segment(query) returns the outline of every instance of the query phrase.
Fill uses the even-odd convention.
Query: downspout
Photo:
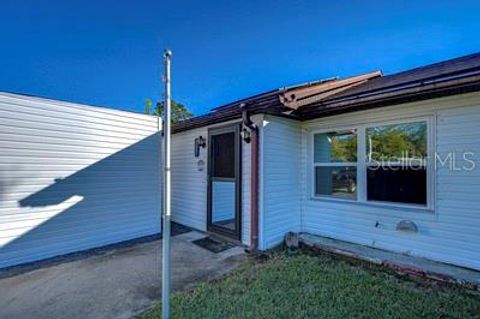
[[[251,149],[250,159],[251,161],[251,170],[250,203],[250,242],[249,251],[251,252],[256,251],[258,247],[259,217],[258,211],[259,173],[259,140],[258,127],[252,121],[249,113],[245,104],[243,103],[239,106],[242,110],[242,119],[244,127],[244,142],[250,143]],[[250,137],[246,136],[249,131]]]

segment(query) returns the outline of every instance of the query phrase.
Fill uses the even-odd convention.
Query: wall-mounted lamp
[[[241,134],[243,139],[246,143],[250,143],[251,139],[251,135],[250,130],[244,127],[241,132]]]
[[[200,136],[196,138],[195,139],[194,153],[195,157],[199,157],[200,153],[200,148],[205,148],[206,146],[206,139],[201,136]]]

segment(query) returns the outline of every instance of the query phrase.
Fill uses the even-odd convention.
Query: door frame
[[[241,217],[241,211],[242,171],[242,142],[240,134],[241,130],[241,123],[237,123],[208,129],[208,152],[207,161],[208,165],[207,180],[207,231],[210,232],[239,241],[241,240],[241,228],[242,224]],[[234,144],[235,153],[236,153],[234,166],[235,172],[235,229],[231,230],[212,223],[212,182],[216,180],[220,181],[225,178],[216,178],[212,177],[213,164],[213,156],[212,137],[216,135],[234,132],[235,133]]]

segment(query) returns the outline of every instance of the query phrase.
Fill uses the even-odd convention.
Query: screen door
[[[239,125],[232,126],[209,130],[209,159],[208,182],[208,220],[207,229],[212,232],[240,240],[240,184],[241,164]]]

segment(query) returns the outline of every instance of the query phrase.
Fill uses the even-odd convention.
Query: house
[[[0,92],[0,268],[26,263],[159,233],[160,229],[160,185],[159,162],[160,124],[156,117],[100,107],[96,107],[18,94]]]
[[[378,71],[343,79],[334,78],[271,91],[215,108],[206,114],[180,123],[173,127],[172,148],[172,208],[173,220],[191,227],[230,238],[254,249],[266,250],[280,243],[287,232],[305,232],[480,270],[480,171],[478,167],[480,154],[480,53],[385,76]]]
[[[172,140],[172,217],[176,222],[238,242],[254,250],[266,250],[280,244],[287,232],[304,232],[480,270],[480,128],[480,53],[385,76],[377,71],[341,79],[334,78],[273,90],[215,108],[211,112],[174,125]],[[0,92],[0,268],[11,266],[160,233],[161,164],[159,151],[161,123],[153,116],[22,95]]]

